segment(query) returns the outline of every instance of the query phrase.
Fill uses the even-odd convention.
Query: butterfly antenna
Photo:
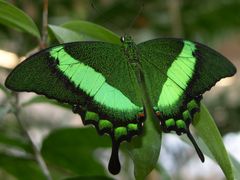
[[[137,14],[130,23],[128,27],[126,32],[129,32],[130,28],[132,28],[134,24],[138,18],[142,13],[144,9],[144,3],[145,2],[141,1],[141,5],[139,10]]]
[[[102,10],[101,12],[101,8],[100,10],[95,4],[95,1],[94,0],[90,0],[91,7],[94,9],[94,12],[95,10],[98,15],[104,14]],[[119,27],[115,25],[117,24],[113,24],[111,20],[111,16],[110,18],[108,17],[103,16],[104,20],[108,23],[112,25],[112,27],[117,27],[118,29],[122,29]]]
[[[201,161],[204,162],[205,160],[204,156],[202,152],[196,142],[189,130],[186,132],[186,133],[188,137],[192,143]]]

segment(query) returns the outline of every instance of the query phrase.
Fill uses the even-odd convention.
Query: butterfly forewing
[[[60,78],[56,75],[50,67],[49,60],[50,62],[49,55],[49,48],[48,50],[44,50],[32,56],[23,62],[14,69],[10,74],[7,79],[5,83],[6,87],[15,91],[20,91],[35,92],[46,96],[50,98],[56,99],[61,102],[73,104],[82,103],[84,102],[84,97],[78,95],[78,93],[74,92],[70,89],[66,87],[66,83]]]
[[[143,71],[146,77],[146,80],[148,84],[148,91],[151,98],[154,106],[159,107],[161,112],[165,114],[173,114],[178,111],[178,107],[183,99],[184,95],[183,89],[185,85],[183,81],[181,76],[177,74],[176,70],[179,71],[176,67],[171,66],[178,57],[181,52],[184,45],[183,43],[176,41],[171,42],[165,41],[152,40],[142,43],[138,45]],[[176,73],[175,79],[173,79],[173,73]]]
[[[65,44],[47,49],[29,58],[21,64],[11,73],[6,82],[6,85],[12,89],[23,91],[33,91],[61,101],[73,104],[77,103],[84,106],[87,100],[88,106],[87,108],[98,107],[97,110],[100,114],[105,114],[117,120],[129,119],[133,119],[137,112],[140,110],[141,104],[135,92],[134,85],[135,81],[133,72],[128,67],[127,61],[123,55],[119,46],[107,43],[99,42],[79,42],[77,43],[73,43]]]
[[[219,81],[221,78],[233,76],[236,72],[236,68],[227,58],[223,56],[219,53],[212,49],[202,44],[195,42],[194,42],[196,49],[193,55],[194,55],[197,60],[196,69],[194,76],[194,81],[191,82],[189,90],[189,93],[191,96],[195,96],[199,94],[203,94],[206,91],[211,89],[211,87],[215,85],[217,81]]]

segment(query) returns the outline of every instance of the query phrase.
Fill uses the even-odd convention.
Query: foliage
[[[10,26],[10,27],[19,29],[37,37],[38,38],[40,38],[40,34],[36,26],[31,18],[22,11],[14,6],[2,0],[0,0],[0,8],[1,6],[0,13],[0,23]]]
[[[44,139],[41,153],[49,168],[51,174],[54,178],[77,179],[111,179],[104,167],[99,158],[95,158],[96,148],[110,148],[109,138],[103,137],[99,137],[94,129],[90,128],[64,128],[62,129],[53,131]],[[31,147],[31,143],[27,141],[25,136],[20,133],[16,136],[9,136],[7,132],[1,130],[0,137],[0,143],[4,148],[4,150],[0,149],[0,168],[19,179],[44,179],[44,176],[34,158],[34,151]],[[220,135],[212,118],[205,107],[202,106],[201,111],[194,120],[194,125],[199,136],[202,140],[201,146],[204,150],[205,154],[216,161],[219,165],[228,179],[239,178],[237,172],[233,170],[239,167],[239,163],[233,159],[233,165],[231,162],[224,146]],[[126,143],[126,149],[129,154],[125,158],[131,158],[134,164],[134,174],[137,179],[143,179],[156,167],[161,146],[161,136],[151,123],[151,118],[146,123],[145,134],[141,137],[137,137],[133,138],[132,143]],[[100,40],[115,43],[119,43],[119,36],[111,31],[103,27],[88,21],[73,20],[58,25],[49,24],[50,42],[57,42],[61,43],[65,42],[87,40]],[[210,3],[206,12],[202,13],[196,13],[197,15],[191,18],[184,18],[183,21],[185,32],[187,37],[193,37],[206,26],[210,25],[206,37],[215,33],[221,26],[234,27],[239,24],[231,10],[240,6],[239,3],[234,1],[233,4],[229,3],[226,8],[219,5],[215,9],[211,9],[212,4]],[[39,30],[31,17],[16,7],[5,1],[0,0],[0,23],[28,34],[37,39],[35,42],[39,41],[40,37]],[[113,3],[111,7],[103,7],[96,2],[97,7],[102,10],[102,14],[96,17],[90,17],[97,22],[102,22],[104,18],[109,17],[115,22],[121,22],[121,26],[125,26],[129,23],[129,19],[123,22],[122,11],[129,12],[125,16],[134,18],[137,13],[138,9],[134,8],[135,4],[133,3],[128,4],[128,1],[121,1]],[[141,27],[150,22],[156,26],[155,31],[166,35],[170,28],[169,21],[164,25],[156,22],[156,18],[151,18],[155,12],[146,13],[156,1],[153,0],[148,3],[144,12],[134,23],[134,28]],[[61,105],[54,101],[46,99],[45,97],[37,96],[19,105],[21,109],[39,103],[47,103],[69,109],[68,105]],[[1,84],[1,89],[7,98],[6,102],[7,112],[2,106],[0,115],[4,116],[8,112],[13,112],[15,107],[11,102],[15,95],[6,90]],[[183,16],[186,17],[192,14],[191,8],[196,6],[196,11],[201,11],[201,6],[205,5],[204,3],[190,1],[187,3],[183,3]],[[227,24],[218,23],[217,27],[211,26],[213,22],[219,22],[219,15],[225,10],[228,16],[223,16],[224,18],[231,19]],[[166,6],[158,6],[162,11],[159,16],[163,16]],[[127,175],[131,176],[133,172],[126,171]],[[130,9],[134,9],[133,14],[129,13]],[[5,153],[12,150],[14,150],[14,153]],[[137,8],[141,7],[138,4]],[[102,24],[109,24],[105,22]],[[30,43],[32,47],[35,46]]]

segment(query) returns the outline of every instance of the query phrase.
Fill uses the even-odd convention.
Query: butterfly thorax
[[[125,35],[121,37],[122,47],[123,50],[126,57],[130,63],[132,65],[137,66],[135,65],[139,64],[139,59],[137,51],[137,46],[134,42],[131,36],[127,35]]]

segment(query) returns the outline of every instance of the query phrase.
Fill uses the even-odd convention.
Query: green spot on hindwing
[[[199,110],[199,106],[197,102],[195,100],[191,100],[187,105],[187,107],[190,113],[191,111],[191,113],[198,110]]]
[[[183,120],[186,121],[191,121],[192,119],[192,117],[188,110],[186,110],[182,113],[183,117]]]
[[[175,122],[173,118],[166,120],[165,123],[167,128],[174,126],[175,126]]]
[[[186,129],[186,125],[184,121],[180,119],[176,121],[176,124],[179,129]]]
[[[114,132],[114,137],[116,141],[120,139],[121,138],[125,137],[127,134],[127,128],[125,127],[119,127],[115,129]]]
[[[85,117],[84,120],[86,121],[90,120],[91,121],[96,121],[96,123],[99,119],[99,117],[97,113],[88,111],[85,113]]]
[[[100,131],[105,130],[112,130],[113,129],[113,125],[110,121],[106,120],[100,120],[98,126],[98,127]]]
[[[134,131],[138,131],[138,124],[131,123],[127,125],[127,130],[130,132]]]

